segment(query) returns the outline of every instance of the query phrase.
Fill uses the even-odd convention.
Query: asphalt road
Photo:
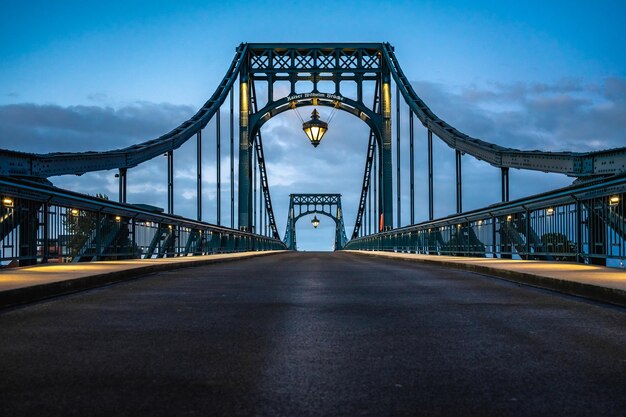
[[[603,305],[458,270],[337,253],[288,253],[279,255],[157,274],[128,282],[0,312],[0,416],[417,416],[626,416],[626,309]]]

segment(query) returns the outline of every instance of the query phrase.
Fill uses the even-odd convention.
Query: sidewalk
[[[380,257],[415,262],[420,262],[440,266],[467,270],[473,272],[496,276],[505,279],[595,300],[626,306],[626,269],[609,268],[600,266],[559,262],[515,260],[505,259],[441,256],[375,251],[345,251],[352,253],[368,256]]]
[[[28,267],[0,270],[0,308],[39,300],[131,279],[147,274],[176,269],[238,260],[280,253],[285,251],[269,251],[267,252],[246,252],[198,256],[152,259],[144,259],[113,261],[39,265]]]

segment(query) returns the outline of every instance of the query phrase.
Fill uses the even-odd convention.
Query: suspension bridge
[[[262,138],[262,125],[279,114],[305,106],[328,107],[354,115],[363,121],[370,130],[361,192],[353,230],[345,248],[399,250],[427,253],[534,259],[563,259],[598,264],[625,259],[623,177],[626,170],[626,147],[587,153],[530,151],[508,148],[464,134],[435,115],[411,87],[390,44],[376,44],[241,44],[218,89],[194,116],[163,136],[121,149],[98,152],[27,154],[12,150],[0,150],[2,206],[2,261],[26,265],[61,257],[75,261],[181,255],[249,249],[279,249],[291,244],[291,221],[284,242],[279,235],[271,199]],[[167,158],[167,211],[127,203],[127,176],[130,169],[165,154]],[[482,209],[463,212],[462,157],[474,157],[501,171],[501,201]],[[194,137],[197,144],[197,218],[189,219],[175,216],[174,152]],[[456,216],[434,219],[433,137],[445,142],[456,155]],[[77,175],[100,170],[118,170],[119,203],[54,188],[46,178],[63,175]],[[511,168],[563,174],[577,180],[570,187],[509,202],[509,172]],[[203,186],[202,160],[203,130],[213,118],[216,123],[216,225],[202,223]],[[418,120],[427,130],[428,152],[428,177],[418,179],[428,184],[428,219],[415,223],[415,124]],[[221,110],[229,114],[230,167],[230,227],[221,224]],[[402,224],[400,152],[407,152],[410,158],[409,183],[410,219]],[[289,93],[277,98],[275,83],[289,83]],[[401,117],[409,117],[409,133],[401,132]],[[302,93],[298,83],[312,84],[312,91]],[[394,201],[394,148],[396,155],[396,197]],[[235,130],[235,95],[238,99],[238,126]],[[364,103],[367,91],[374,91],[372,103]],[[268,90],[259,95],[255,86],[261,82]],[[333,85],[332,91],[320,91],[319,85]],[[235,156],[238,164],[235,194]],[[259,96],[266,97],[266,103],[259,103]],[[343,90],[356,91],[351,97]],[[396,98],[393,112],[394,85]]]
[[[410,415],[418,408],[431,415],[447,400],[448,415],[486,411],[486,415],[516,415],[516,401],[543,398],[533,409],[540,414],[575,414],[584,407],[594,415],[624,409],[624,309],[612,310],[533,289],[431,265],[406,264],[355,255],[384,252],[412,256],[510,262],[544,262],[562,269],[592,266],[620,275],[626,258],[626,147],[591,152],[519,150],[468,135],[438,117],[413,89],[390,43],[246,44],[239,45],[226,74],[206,103],[188,120],[159,137],[124,148],[97,152],[24,153],[14,149],[0,149],[0,271],[35,271],[48,265],[100,265],[271,251],[277,255],[216,266],[162,272],[155,277],[68,299],[66,311],[51,302],[39,310],[15,309],[3,314],[1,356],[15,362],[2,362],[4,392],[34,393],[24,374],[60,381],[51,396],[76,395],[78,409],[85,409],[91,392],[106,416],[117,400],[126,402],[126,410],[167,415],[200,409],[222,415],[294,415],[306,410],[319,415],[391,414]],[[265,122],[289,110],[300,116],[304,133],[315,148],[322,140],[331,120],[321,120],[317,107],[354,116],[367,125],[367,151],[363,158],[363,177],[357,207],[342,207],[341,194],[293,191],[288,202],[272,200],[262,133]],[[480,209],[463,210],[463,161],[472,157],[500,172],[500,199]],[[167,208],[129,202],[127,187],[136,166],[166,155]],[[190,218],[177,214],[174,168],[176,150],[195,140],[197,216]],[[54,186],[54,177],[115,169],[120,186],[117,201]],[[334,253],[297,253],[296,222],[314,215],[334,221]],[[510,169],[560,174],[572,178],[570,186],[510,200]],[[209,140],[214,140],[216,171],[215,223],[202,220],[203,206],[207,202],[202,159]],[[438,187],[434,180],[433,143],[439,139],[455,154],[455,187]],[[64,364],[85,347],[85,334],[99,345],[79,355],[76,365],[49,364],[36,350],[42,339],[22,332],[25,325],[40,335],[49,331],[53,341],[47,352]],[[427,177],[415,179],[416,124],[426,128]],[[435,219],[435,193],[454,193],[456,213]],[[26,409],[66,410],[67,399],[53,405],[43,395],[22,406]],[[562,344],[586,338],[575,355],[580,367],[572,366],[563,355]],[[281,236],[274,210],[274,204],[289,204],[286,230]],[[600,383],[603,387],[590,399],[576,395],[577,390]],[[476,382],[487,369],[498,369],[501,381]],[[554,316],[581,324],[582,329],[558,329]],[[427,185],[428,200],[416,199],[416,181]],[[116,336],[122,334],[131,351],[117,354]],[[356,213],[353,229],[347,234],[344,209]],[[2,404],[14,415],[20,407],[17,395]],[[427,205],[428,218],[416,219],[416,204]],[[222,174],[222,144],[228,144],[228,165]],[[228,180],[229,201],[222,202],[222,179]],[[547,393],[557,387],[563,401],[550,401]],[[449,382],[424,385],[416,375]],[[42,322],[42,312],[63,319],[56,323]],[[96,333],[84,328],[84,320],[98,321]],[[302,119],[299,110],[312,108],[311,120]],[[222,210],[230,210],[230,224],[222,224]],[[152,409],[140,399],[161,398]],[[402,200],[409,202],[408,218],[402,216]],[[127,394],[104,388],[107,380]],[[10,349],[13,342],[27,347],[20,353]],[[410,169],[401,171],[401,161],[408,156]],[[165,345],[174,356],[156,354]],[[534,354],[542,348],[548,359]]]

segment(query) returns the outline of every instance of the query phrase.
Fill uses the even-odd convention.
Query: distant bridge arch
[[[296,227],[297,221],[303,217],[313,214],[319,214],[331,218],[335,223],[335,236],[334,249],[339,250],[343,249],[347,242],[341,204],[341,194],[290,194],[290,200],[287,227],[285,234],[284,242],[290,250],[297,250]]]

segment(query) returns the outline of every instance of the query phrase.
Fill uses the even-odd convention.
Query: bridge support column
[[[432,131],[428,128],[428,179],[429,201],[429,220],[434,220],[434,206],[433,199],[434,195],[433,184],[433,160]]]
[[[202,139],[201,130],[197,132],[197,151],[196,149],[197,155],[197,220],[200,221],[202,220]]]
[[[258,229],[257,216],[256,217],[257,211],[257,160],[258,156],[254,147],[252,151],[253,168],[252,171],[253,175],[252,184],[252,195],[253,193],[252,201],[252,205],[251,209],[252,213],[251,231],[255,233]]]
[[[501,167],[501,186],[502,198],[502,202],[508,202],[509,200],[509,168],[507,167]]]
[[[415,213],[414,202],[415,193],[414,190],[414,135],[413,114],[412,110],[409,110],[409,132],[410,140],[409,144],[410,152],[410,164],[409,168],[410,182],[410,223],[411,225],[415,224],[414,213]]]
[[[230,153],[230,205],[230,227],[234,229],[234,217],[235,219],[234,210],[234,93],[231,87],[230,96],[230,118],[229,122],[230,145],[229,149]]]
[[[127,180],[126,182],[127,176],[127,168],[119,168],[119,197],[118,199],[120,203],[126,203],[127,199],[127,191],[126,193],[127,187]]]
[[[173,214],[174,210],[174,184],[173,175],[174,177],[173,168],[173,150],[167,151],[167,161],[168,183],[168,214]]]
[[[455,151],[456,155],[456,209],[457,213],[462,213],[462,178],[461,151],[457,150]]]
[[[251,226],[251,214],[250,210],[251,192],[251,154],[250,149],[251,145],[250,140],[249,124],[250,94],[249,81],[246,67],[242,67],[242,72],[240,78],[240,132],[239,155],[238,213],[239,214],[238,223],[240,230],[249,231]]]
[[[295,225],[295,211],[293,203],[293,195],[290,195],[290,203],[288,217],[288,223],[287,232],[285,237],[287,248],[290,250],[296,250],[296,239],[295,232],[296,234]]]
[[[392,154],[392,136],[391,105],[391,89],[389,73],[383,74],[382,93],[382,109],[383,121],[381,159],[381,175],[382,173],[381,194],[382,200],[380,210],[382,217],[382,230],[388,230],[393,228],[393,187]]]
[[[401,154],[400,150],[401,128],[400,98],[400,93],[399,86],[396,85],[396,161],[397,165],[396,169],[397,191],[397,227],[401,227]]]
[[[221,132],[220,113],[220,109],[218,108],[215,114],[216,122],[216,206],[216,221],[217,225],[221,225]]]

